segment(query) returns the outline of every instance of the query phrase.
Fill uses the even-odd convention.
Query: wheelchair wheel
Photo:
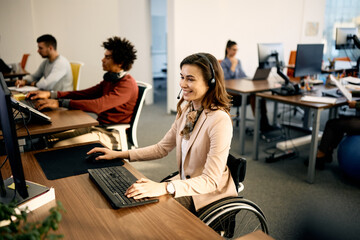
[[[254,203],[248,200],[238,197],[231,197],[229,198],[222,199],[206,207],[199,213],[199,217],[202,221],[213,229],[226,239],[235,239],[239,237],[258,230],[262,230],[264,233],[268,234],[268,229],[265,217],[263,213],[259,207]]]

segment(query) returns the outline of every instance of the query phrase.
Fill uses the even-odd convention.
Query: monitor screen
[[[16,190],[22,198],[28,197],[28,193],[26,185],[20,153],[16,131],[13,115],[11,103],[11,94],[7,87],[6,83],[3,77],[2,73],[0,73],[0,118],[2,134],[2,137],[5,143],[5,148],[7,156],[9,161]]]
[[[336,31],[336,35],[335,48],[338,49],[351,49],[355,48],[354,42],[352,38],[354,36],[352,35],[357,35],[358,31],[357,28],[337,28]]]
[[[319,74],[321,73],[321,69],[323,57],[323,52],[324,44],[298,44],[297,47],[296,60],[294,74],[295,77],[303,77],[312,75]]]
[[[275,53],[277,53],[280,66],[284,66],[284,57],[283,44],[281,43],[258,43],[258,47],[259,67],[262,68],[269,68],[276,67],[276,62]]]

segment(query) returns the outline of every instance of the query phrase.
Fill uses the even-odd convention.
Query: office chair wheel
[[[207,225],[209,226],[217,232],[223,237],[227,239],[235,239],[239,237],[258,230],[262,230],[264,233],[268,234],[268,229],[266,219],[261,209],[254,203],[248,200],[244,199],[240,197],[228,197],[215,202],[206,207],[198,213],[198,217]]]

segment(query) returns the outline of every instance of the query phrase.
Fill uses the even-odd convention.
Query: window
[[[325,44],[325,48],[324,59],[332,59],[336,57],[349,57],[352,61],[356,61],[360,55],[359,49],[336,50],[335,47],[335,36],[337,27],[356,27],[360,30],[360,1],[356,0],[326,0],[325,19],[324,34]],[[360,36],[358,31],[359,38]]]

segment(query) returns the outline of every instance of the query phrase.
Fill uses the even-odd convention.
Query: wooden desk
[[[27,126],[29,131],[31,135],[39,135],[58,132],[79,128],[86,127],[95,126],[99,124],[97,120],[81,110],[56,109],[48,112],[42,112],[52,118],[51,119],[52,123],[46,124],[35,122],[30,122]],[[23,127],[23,123],[17,123],[17,133],[18,137],[23,137],[28,135],[27,130]]]
[[[310,184],[314,182],[315,174],[315,168],[316,156],[318,144],[318,135],[320,124],[320,115],[323,109],[334,109],[339,106],[343,105],[347,103],[345,97],[341,98],[338,98],[336,104],[327,104],[321,103],[305,102],[301,101],[302,95],[289,96],[285,96],[273,95],[269,92],[264,93],[257,93],[256,96],[255,121],[255,125],[253,143],[253,159],[256,160],[258,159],[258,149],[260,121],[260,109],[259,105],[261,98],[265,99],[292,105],[308,108],[314,110],[312,129],[311,146],[310,150],[308,170],[307,180]],[[321,89],[324,89],[324,86],[315,87],[318,90],[307,94],[312,95],[321,96]]]
[[[267,91],[270,89],[281,87],[279,83],[277,83],[279,78],[280,81],[280,76],[277,80],[274,76],[270,76],[268,80],[258,80],[238,79],[226,80],[225,83],[226,89],[229,93],[233,93],[241,95],[242,100],[241,107],[241,113],[240,130],[240,134],[239,138],[240,142],[240,154],[244,154],[245,140],[245,128],[246,128],[245,124],[246,114],[247,98],[250,94],[258,92]]]
[[[29,74],[29,72],[28,72],[24,69],[20,68],[22,69],[17,70],[16,72],[4,73],[3,74],[3,75],[5,79],[10,78],[10,79],[17,78],[22,79],[23,77],[24,76]]]
[[[161,196],[159,202],[152,204],[136,207],[114,210],[96,186],[89,178],[88,174],[84,174],[50,181],[45,176],[41,168],[33,155],[34,152],[28,152],[21,155],[26,179],[51,187],[55,188],[56,200],[61,201],[67,213],[62,213],[63,218],[59,225],[59,230],[55,233],[64,234],[65,239],[92,239],[96,240],[105,239],[187,239],[222,239],[218,234],[183,207],[179,203],[169,196]],[[33,212],[29,216],[29,221],[45,219],[49,203]],[[136,177],[144,177],[128,163],[124,164]],[[4,178],[10,177],[8,161],[2,170]],[[0,159],[3,161],[4,157]]]

